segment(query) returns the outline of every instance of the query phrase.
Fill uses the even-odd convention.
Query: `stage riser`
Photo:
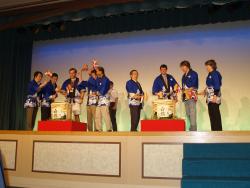
[[[188,176],[195,177],[249,177],[250,180],[250,159],[246,160],[234,160],[220,159],[222,160],[210,159],[205,160],[203,159],[187,159],[183,160],[183,176],[186,177],[190,177]]]
[[[182,188],[246,188],[250,187],[250,144],[237,143],[239,144],[184,144],[184,157],[182,166],[183,170]]]
[[[233,180],[221,179],[217,180],[213,179],[208,180],[206,179],[196,179],[192,180],[188,179],[184,179],[183,181],[182,179],[182,188],[249,188],[250,186],[250,181],[237,179]]]
[[[224,143],[220,144],[216,143],[218,144],[185,144],[184,155],[186,159],[189,158],[212,158],[219,159],[232,158],[232,159],[236,158],[245,159],[249,158],[250,160],[250,144],[246,143],[236,144],[230,144]]]

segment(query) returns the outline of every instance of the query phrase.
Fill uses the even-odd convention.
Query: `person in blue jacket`
[[[33,130],[35,123],[37,113],[41,98],[41,91],[43,87],[47,84],[48,80],[45,80],[42,84],[41,82],[43,77],[43,73],[39,71],[36,71],[34,74],[33,80],[30,81],[28,85],[28,88],[26,100],[24,106],[24,107],[26,110],[26,122],[27,126],[26,129],[29,130]]]
[[[87,96],[88,94],[87,103],[87,117],[88,131],[95,131],[96,124],[95,121],[95,117],[97,104],[98,100],[97,91],[97,79],[96,70],[94,69],[92,70],[91,70],[89,78],[87,82]]]
[[[217,71],[217,63],[214,61],[216,60],[209,60],[205,62],[205,65],[208,72],[208,75],[206,81],[206,91],[205,91],[207,98],[206,100],[208,105],[208,109],[210,120],[211,126],[211,130],[214,131],[222,131],[222,124],[221,115],[219,107],[221,103],[221,91],[222,81],[222,77],[219,71]]]
[[[82,104],[84,98],[85,92],[86,94],[88,82],[84,80],[83,80],[78,84],[77,89],[77,91],[80,95],[80,104]]]
[[[42,94],[41,112],[41,120],[46,121],[44,120],[49,120],[51,117],[51,103],[55,100],[57,96],[57,91],[56,93],[57,86],[58,74],[56,73],[52,73],[50,80],[42,90],[41,92]]]
[[[182,99],[185,105],[185,107],[187,118],[190,123],[190,127],[189,130],[192,131],[197,131],[197,123],[196,119],[197,115],[196,106],[197,98],[198,84],[199,86],[198,74],[192,69],[190,64],[189,62],[185,60],[180,63],[180,67],[183,73],[184,73],[182,77]]]
[[[105,72],[103,67],[99,67],[99,65],[96,69],[97,77],[97,91],[98,101],[96,109],[95,119],[96,123],[96,131],[102,131],[102,120],[103,118],[106,126],[106,130],[109,132],[112,131],[111,125],[111,121],[109,113],[109,106],[110,100],[108,91],[109,91],[110,86],[110,82],[109,78],[106,77]]]
[[[128,95],[129,106],[130,110],[131,122],[131,131],[137,131],[138,126],[140,119],[140,115],[142,107],[143,109],[143,104],[144,94],[143,90],[139,82],[138,81],[138,71],[136,70],[131,70],[130,73],[130,77],[131,79],[126,82],[126,88]]]
[[[98,100],[97,91],[97,77],[95,67],[92,63],[92,65],[89,69],[89,67],[87,64],[83,64],[80,75],[81,80],[83,80],[83,74],[85,74],[86,72],[87,78],[86,84],[87,98],[87,104],[86,102],[87,110],[87,123],[88,131],[95,131],[95,116],[96,108]]]
[[[178,84],[173,76],[167,73],[168,69],[167,65],[163,64],[160,67],[160,72],[161,74],[155,78],[153,85],[152,91],[153,95],[157,95],[159,99],[168,99],[177,100],[177,94],[179,89],[179,85]]]
[[[66,97],[66,101],[70,104],[72,112],[73,112],[75,119],[75,121],[80,122],[80,119],[81,105],[83,101],[84,93],[84,88],[82,89],[78,87],[80,81],[78,77],[77,76],[77,70],[74,68],[70,68],[69,70],[69,74],[70,78],[64,81],[64,82],[61,88],[61,93]],[[82,93],[81,91],[82,90]]]

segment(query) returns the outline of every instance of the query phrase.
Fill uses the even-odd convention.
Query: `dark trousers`
[[[140,119],[141,106],[134,106],[130,105],[129,108],[130,108],[131,124],[131,131],[137,131],[138,126]]]
[[[222,124],[220,111],[219,106],[221,105],[214,103],[210,103],[208,104],[209,118],[210,116],[211,130],[214,131],[222,131]]]
[[[110,108],[109,107],[109,112],[112,125],[112,127],[113,131],[117,131],[117,127],[116,116],[116,109]]]
[[[35,126],[35,122],[38,109],[37,107],[30,107],[26,108],[26,118],[27,128],[25,129],[29,130],[33,130],[34,126]]]
[[[51,107],[41,107],[41,120],[44,121],[49,120],[51,117]]]

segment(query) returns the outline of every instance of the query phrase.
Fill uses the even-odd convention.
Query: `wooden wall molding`
[[[15,171],[16,171],[17,161],[17,156],[18,150],[17,152],[18,148],[18,140],[6,139],[0,139],[0,142],[15,142],[16,145],[15,150],[15,157],[14,168],[8,168],[4,167],[4,170]],[[1,152],[1,147],[0,150]]]
[[[46,173],[57,174],[61,174],[76,175],[93,176],[111,177],[121,177],[121,142],[98,142],[80,141],[50,141],[34,140],[33,143],[32,160],[32,172]],[[34,168],[34,164],[35,158],[34,160],[35,150],[35,143],[55,143],[72,144],[114,144],[119,145],[119,174],[117,175],[98,174],[84,173],[79,173],[65,172],[53,171],[35,170]]]

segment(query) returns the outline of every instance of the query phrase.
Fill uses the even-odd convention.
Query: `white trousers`
[[[110,131],[111,129],[111,121],[109,111],[109,107],[107,106],[98,106],[96,107],[95,120],[95,127],[97,131],[102,131],[102,121],[103,119],[106,126],[107,131]]]

